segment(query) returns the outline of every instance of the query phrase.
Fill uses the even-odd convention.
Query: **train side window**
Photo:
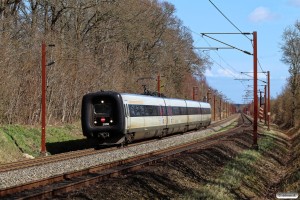
[[[152,116],[159,116],[158,107],[159,106],[151,106],[152,108]]]
[[[151,116],[152,112],[151,114],[151,110],[150,106],[146,106],[148,105],[144,106],[144,110],[145,116]]]
[[[167,116],[167,107],[165,106],[161,106],[162,116]]]
[[[132,117],[136,117],[143,116],[145,115],[144,111],[144,107],[141,105],[129,105],[130,116]]]
[[[193,113],[193,109],[189,107],[188,108],[188,115],[192,115]]]
[[[142,105],[136,105],[136,111],[135,111],[138,117],[139,116],[145,116],[144,106]]]
[[[180,112],[179,107],[172,107],[172,114],[175,115],[180,115]]]
[[[129,107],[130,116],[133,117],[135,116],[135,112],[134,107],[136,105],[128,105]]]
[[[158,116],[158,107],[156,106],[149,105],[145,105],[144,108],[145,112],[145,116]]]
[[[169,106],[167,108],[168,116],[172,116],[173,115],[172,108],[173,107]]]
[[[180,107],[180,114],[183,115],[187,115],[187,108],[185,107]]]
[[[200,114],[201,114],[201,108],[199,106],[197,109],[197,113]]]

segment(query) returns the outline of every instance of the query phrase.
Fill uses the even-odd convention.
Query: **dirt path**
[[[147,167],[142,170],[120,177],[111,179],[88,188],[84,188],[77,192],[56,198],[59,199],[74,199],[78,200],[103,199],[221,199],[276,199],[276,192],[295,191],[299,191],[299,179],[300,175],[299,170],[299,149],[300,137],[296,137],[292,140],[276,131],[267,132],[264,128],[260,128],[259,132],[264,135],[259,135],[259,151],[251,150],[252,139],[252,135],[251,131],[246,131],[241,133],[237,133],[230,138],[221,141],[217,144],[203,150],[186,154],[152,166]]]

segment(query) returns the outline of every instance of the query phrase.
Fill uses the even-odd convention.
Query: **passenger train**
[[[83,96],[82,103],[81,118],[83,134],[88,138],[93,139],[98,139],[101,144],[105,145],[124,144],[143,139],[158,137],[163,137],[172,134],[191,130],[209,126],[211,122],[211,107],[209,103],[187,100],[151,96],[135,94],[119,93],[111,91],[100,91],[102,92],[89,93]]]

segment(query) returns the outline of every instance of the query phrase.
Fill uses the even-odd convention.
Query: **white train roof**
[[[204,108],[209,108],[211,107],[209,103],[196,101],[180,99],[172,98],[167,98],[152,96],[136,94],[122,93],[121,94],[123,101],[128,101],[128,104],[145,105],[164,105],[164,100],[165,100],[167,107],[168,105],[177,106],[186,106],[187,103],[187,107],[197,107],[200,105],[199,104]]]

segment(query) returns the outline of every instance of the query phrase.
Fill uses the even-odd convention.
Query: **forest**
[[[285,129],[296,128],[298,131],[300,127],[300,76],[299,77],[300,71],[300,21],[297,20],[294,24],[290,26],[283,30],[282,39],[280,43],[282,54],[282,62],[287,65],[290,76],[288,77],[286,85],[280,95],[274,99],[273,99],[271,107],[272,119],[274,123]]]
[[[24,0],[9,0],[0,2],[0,124],[38,124],[41,119],[41,46],[44,41],[46,45],[47,75],[47,122],[51,124],[56,123],[71,123],[80,119],[80,112],[82,96],[87,93],[103,90],[112,90],[120,92],[139,93],[143,92],[143,84],[151,91],[157,91],[157,75],[161,76],[162,84],[161,90],[167,97],[192,99],[193,86],[201,84],[201,94],[196,95],[198,99],[202,99],[208,88],[203,72],[210,66],[209,59],[193,49],[193,40],[190,32],[174,14],[175,10],[174,6],[166,2],[153,0]]]
[[[41,122],[41,48],[43,41],[47,46],[46,55],[47,63],[55,63],[47,67],[47,123],[70,123],[79,121],[82,96],[87,93],[103,90],[109,90],[132,93],[142,93],[145,87],[151,91],[157,91],[157,80],[159,74],[161,81],[161,92],[168,97],[192,99],[193,88],[197,88],[196,99],[203,100],[209,89],[212,95],[219,95],[218,91],[208,87],[204,74],[205,70],[211,66],[209,58],[194,49],[191,33],[175,15],[175,9],[173,5],[167,2],[154,0],[11,0],[0,0],[0,124],[26,124],[33,125]],[[272,100],[271,111],[272,121],[283,128],[300,127],[300,76],[300,22],[299,21],[283,30],[281,45],[282,60],[289,68],[290,76],[285,87],[280,95]]]

